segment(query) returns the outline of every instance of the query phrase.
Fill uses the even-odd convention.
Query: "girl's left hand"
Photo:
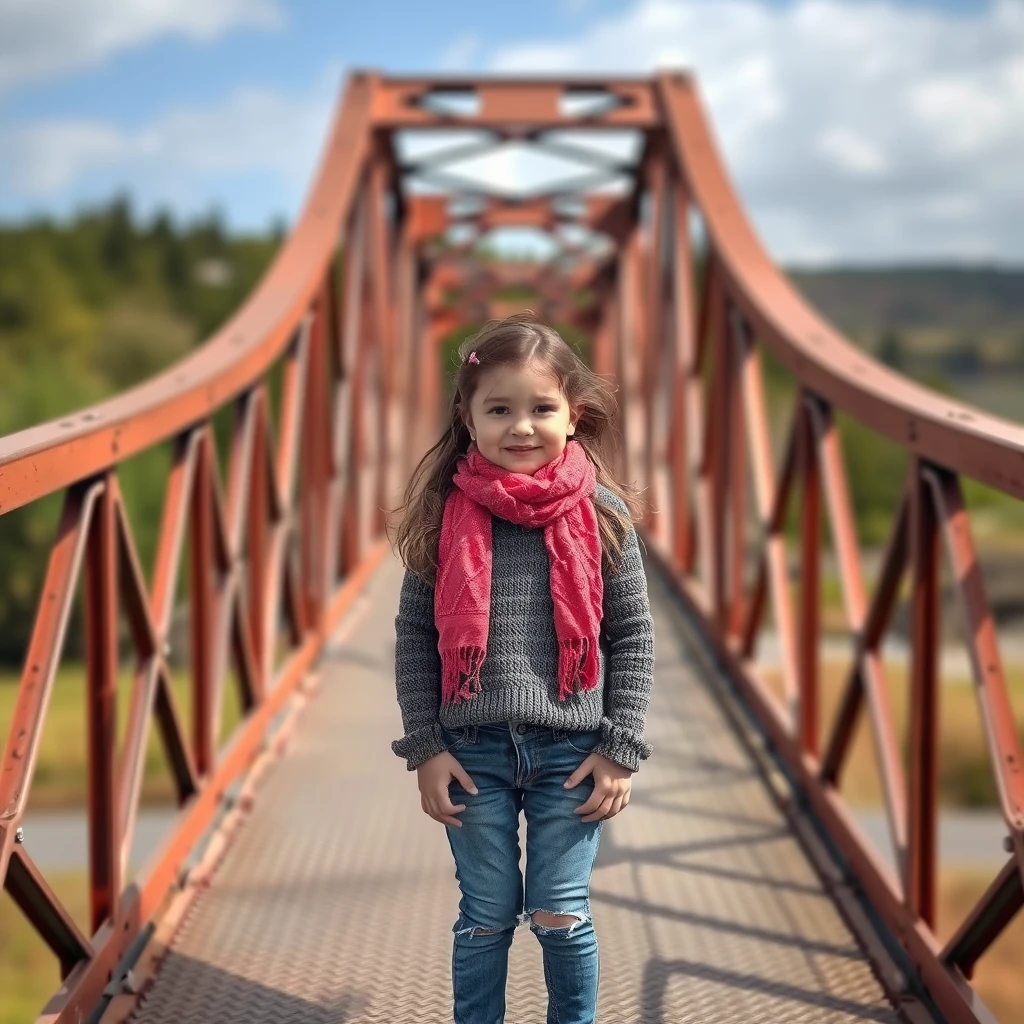
[[[631,786],[632,771],[597,753],[591,753],[570,776],[563,787],[570,790],[591,773],[594,779],[594,791],[586,802],[574,810],[577,815],[588,815],[580,820],[591,822],[613,817],[628,805]]]

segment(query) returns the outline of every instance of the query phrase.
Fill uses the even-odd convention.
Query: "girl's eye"
[[[542,405],[537,407],[537,410],[543,412],[549,412],[556,411],[556,407],[552,405]],[[503,406],[495,406],[488,410],[489,413],[507,412],[507,407]]]

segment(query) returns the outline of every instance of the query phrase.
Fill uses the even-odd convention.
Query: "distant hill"
[[[855,336],[875,335],[886,330],[940,329],[961,334],[996,334],[1024,341],[1024,269],[976,267],[937,266],[931,267],[892,267],[813,269],[789,268],[785,272],[811,303],[841,330]]]

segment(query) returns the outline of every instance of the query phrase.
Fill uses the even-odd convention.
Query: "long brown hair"
[[[580,442],[595,468],[596,480],[625,501],[629,516],[594,500],[606,566],[615,569],[628,528],[642,507],[637,491],[616,481],[611,472],[619,439],[615,424],[616,410],[615,385],[591,371],[554,329],[536,319],[531,313],[517,313],[503,319],[489,321],[478,333],[462,342],[459,348],[459,364],[446,415],[446,429],[441,437],[427,452],[411,475],[402,503],[391,515],[400,518],[393,543],[405,565],[430,583],[436,579],[437,555],[445,502],[454,485],[452,481],[459,460],[469,449],[471,439],[465,419],[482,371],[500,365],[522,366],[537,361],[555,378],[570,407],[579,411],[574,438]],[[480,362],[469,363],[466,357],[474,350]]]

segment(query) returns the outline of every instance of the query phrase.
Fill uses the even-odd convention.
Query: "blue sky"
[[[258,228],[296,213],[312,173],[328,119],[346,69],[366,66],[388,71],[648,71],[657,65],[680,64],[695,68],[731,172],[763,238],[778,258],[796,261],[965,259],[1024,262],[1024,202],[1016,185],[1024,173],[1024,0],[520,0],[516,4],[352,2],[294,0],[0,0],[0,217],[10,221],[40,210],[62,217],[81,205],[127,190],[144,214],[164,204],[185,218],[217,205],[235,227]]]

